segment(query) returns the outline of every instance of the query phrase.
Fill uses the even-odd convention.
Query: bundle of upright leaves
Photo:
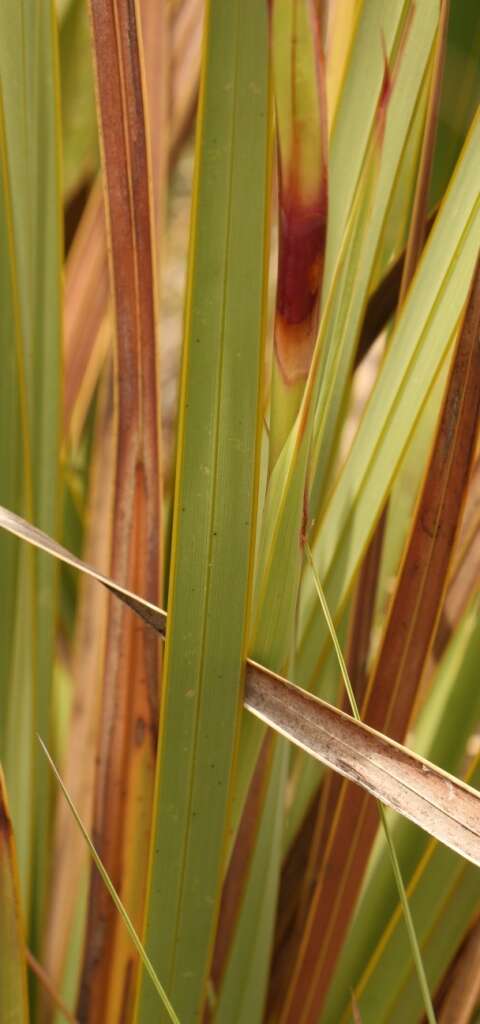
[[[0,628],[3,697],[0,752],[9,791],[0,777],[1,882],[8,925],[7,948],[0,952],[0,1021],[94,1021],[206,1020],[215,1024],[417,1020],[468,1021],[478,1001],[478,931],[480,838],[474,732],[478,712],[479,463],[477,454],[480,224],[477,3],[434,0],[324,0],[177,0],[89,0],[90,38],[81,0],[35,5],[6,2],[0,16],[0,209],[1,351],[0,543],[5,599]],[[157,270],[165,267],[168,173],[189,127],[201,64],[174,481],[164,472]],[[408,935],[372,795],[388,804],[387,825],[407,887]],[[335,631],[344,646],[363,724],[342,711]],[[64,803],[34,736],[39,731],[65,779],[70,803]],[[269,269],[277,264],[272,337],[268,338]],[[353,395],[366,366],[370,398],[358,412]],[[70,246],[63,290],[62,213]],[[367,352],[384,327],[382,356],[374,362]],[[278,251],[270,261],[271,220],[278,222]],[[455,74],[461,45],[472,76]],[[71,570],[90,573],[79,589]],[[38,979],[27,992],[27,964]],[[51,554],[70,566],[59,574]],[[64,145],[64,184],[57,156]],[[345,451],[346,424],[354,439]]]

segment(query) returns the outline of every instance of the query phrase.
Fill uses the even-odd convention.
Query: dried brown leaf
[[[66,264],[64,330],[64,437],[70,442],[78,442],[99,376],[112,341],[112,327],[109,312],[109,294],[107,252],[101,182],[97,181],[93,186]],[[168,68],[163,68],[165,36],[150,19],[158,19],[159,6],[144,0],[141,6],[143,33],[146,43],[145,61],[150,114],[153,165],[155,169],[157,221],[161,224],[165,199],[165,159],[172,166],[192,119],[198,87],[204,0],[185,0],[175,11],[170,29],[171,53]],[[165,113],[161,89],[156,88],[156,76],[167,69],[170,75],[170,109]],[[156,230],[157,241],[163,236],[159,225]],[[168,118],[168,138],[164,134]]]
[[[157,602],[161,599],[161,524],[162,486],[160,453],[155,258],[149,150],[140,29],[135,5],[126,0],[90,0],[90,9],[100,131],[110,279],[114,318],[114,464],[111,511],[112,517],[109,570],[114,577]],[[99,856],[126,908],[136,931],[141,933],[144,923],[156,756],[161,651],[151,631],[140,629],[132,613],[118,602],[110,601],[102,663],[102,703],[96,763],[93,831]],[[113,902],[96,869],[91,870],[83,961],[77,1010],[80,1019],[88,1018],[91,1024],[130,1019],[138,971],[138,957],[120,925]],[[151,39],[161,39],[158,66],[150,69],[151,80],[162,94],[160,128],[165,128],[167,4],[156,3]],[[165,198],[160,184],[160,203]],[[166,155],[156,159],[166,164]]]
[[[244,701],[245,707],[276,731],[290,739],[294,744],[395,809],[468,859],[480,865],[480,794],[469,786],[365,724],[357,722],[350,716],[248,659]],[[0,506],[0,527],[88,574],[102,583],[164,638],[168,618],[165,612],[126,590],[85,564],[31,525]]]

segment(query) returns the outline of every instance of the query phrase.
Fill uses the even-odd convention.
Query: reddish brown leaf
[[[73,243],[66,266],[64,332],[65,342],[64,363],[64,436],[72,442],[78,441],[106,353],[112,344],[112,329],[108,314],[109,286],[102,189],[98,181],[93,187]],[[175,8],[170,31],[172,51],[168,68],[163,68],[165,36],[151,19],[158,19],[160,8],[148,0],[143,0],[141,7],[149,101],[153,165],[155,169],[157,222],[161,226],[164,204],[165,156],[172,165],[193,116],[199,75],[203,10],[203,0],[186,0]],[[158,88],[156,76],[166,70],[169,74],[170,100],[168,114],[164,109],[163,90]],[[159,240],[163,233],[159,225],[155,237]],[[167,119],[169,130],[166,137]]]
[[[102,149],[111,286],[114,310],[115,375],[114,380],[116,418],[110,568],[111,575],[156,603],[161,599],[161,473],[158,428],[159,411],[156,339],[156,291],[149,168],[141,63],[135,6],[127,0],[91,0],[90,6]],[[99,855],[138,932],[143,928],[156,751],[160,650],[153,633],[139,628],[131,612],[117,602],[110,601],[103,664],[102,712],[96,765],[93,834]],[[91,1022],[127,1020],[133,998],[137,971],[132,946],[117,935],[117,912],[95,869],[91,876],[78,1016]],[[166,5],[157,4],[158,17],[166,19]],[[138,840],[133,848],[132,835]]]

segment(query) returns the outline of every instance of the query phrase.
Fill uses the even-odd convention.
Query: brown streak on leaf
[[[282,376],[288,386],[307,378],[318,324],[319,306],[323,276],[328,205],[327,127],[325,65],[316,5],[307,0],[315,48],[317,91],[320,124],[311,126],[309,130],[318,132],[321,148],[322,163],[318,170],[318,179],[314,201],[306,202],[299,185],[299,159],[295,139],[305,127],[297,118],[294,87],[295,83],[296,37],[292,37],[292,134],[294,140],[291,153],[286,156],[282,153],[279,139],[277,145],[279,193],[279,244],[275,330],[275,353]]]
[[[220,990],[234,935],[244,891],[248,878],[251,861],[254,852],[259,827],[264,807],[264,799],[270,771],[273,751],[273,733],[267,733],[264,739],[248,794],[226,876],[224,880],[210,977],[214,992]],[[212,1019],[212,1011],[207,1003],[204,1011],[203,1024],[209,1024]]]

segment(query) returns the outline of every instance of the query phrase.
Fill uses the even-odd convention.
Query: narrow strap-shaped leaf
[[[0,219],[6,219],[8,243],[1,271],[2,306],[13,306],[13,318],[2,320],[2,348],[15,357],[9,367],[7,354],[2,356],[2,386],[12,390],[6,403],[14,417],[2,431],[3,442],[16,454],[18,479],[12,505],[55,536],[60,526],[61,478],[60,468],[62,235],[59,86],[56,18],[53,0],[38,4],[22,0],[3,0],[0,9],[0,156]],[[6,693],[1,697],[8,721],[4,754],[4,766],[16,835],[19,866],[25,910],[29,916],[30,879],[34,881],[35,928],[40,925],[47,878],[49,799],[48,777],[33,744],[32,729],[38,726],[46,735],[50,726],[51,692],[55,646],[57,570],[49,560],[39,556],[19,563],[15,594],[10,591],[6,602],[15,608],[15,623],[10,634],[11,651],[1,651]],[[19,623],[30,607],[30,627],[25,630]],[[2,476],[2,494],[9,482]],[[17,769],[21,749],[22,771]]]
[[[183,355],[167,637],[160,721],[155,839],[152,848],[151,892],[146,937],[149,952],[182,1021],[195,1020],[201,1012],[220,896],[230,812],[230,791],[242,705],[242,688],[254,547],[266,274],[266,241],[268,233],[270,141],[266,6],[253,0],[211,0],[207,5],[197,143]],[[143,1023],[155,1018],[151,987],[144,983],[137,1012]]]
[[[258,664],[247,659],[244,706],[265,723],[315,758],[356,783],[471,861],[480,865],[480,795],[476,790],[390,739]],[[113,581],[99,574],[20,519],[0,508],[0,526],[87,573],[101,582],[136,611],[141,618],[164,636],[167,623],[166,613],[117,586]]]
[[[162,572],[161,515],[162,495],[155,260],[149,147],[140,30],[136,6],[125,0],[89,0],[102,154],[111,293],[113,298],[115,367],[114,376],[115,416],[110,571],[113,576],[157,602],[161,600]],[[138,931],[144,925],[157,744],[158,706],[161,649],[150,631],[138,629],[135,620],[118,601],[109,603],[101,681],[102,701],[96,765],[93,829],[101,857]],[[77,1011],[80,1018],[105,1023],[131,1017],[138,975],[136,958],[132,961],[132,948],[119,928],[115,908],[96,871],[91,871],[84,950]],[[165,2],[156,4],[157,34],[166,26]],[[132,835],[140,834],[143,841],[133,846]],[[165,117],[159,115],[159,132],[165,127]]]
[[[430,87],[411,218],[404,261],[398,302],[401,307],[417,266],[425,240],[427,212],[427,198],[434,152],[448,23],[449,0],[443,0],[436,44],[433,57]],[[388,511],[388,504],[382,512],[360,570],[352,611],[350,624],[347,661],[358,704],[363,702],[372,631],[372,627]]]
[[[64,433],[67,440],[75,442],[80,436],[102,366],[111,341],[109,330],[107,249],[101,184],[98,180],[93,186],[67,261],[65,273],[64,402]],[[155,117],[159,104],[158,90],[150,97],[149,110],[151,115],[152,161],[154,168],[158,166],[155,160],[159,145],[167,146],[169,162],[173,163],[191,118],[197,92],[201,46],[202,0],[189,0],[171,12],[171,108],[169,113],[168,138],[164,137],[162,118]],[[146,81],[147,91],[153,86],[163,45],[158,38],[158,30],[153,19],[158,19],[158,12],[149,0],[144,0],[140,6],[146,46],[145,63],[151,58],[151,72]]]

